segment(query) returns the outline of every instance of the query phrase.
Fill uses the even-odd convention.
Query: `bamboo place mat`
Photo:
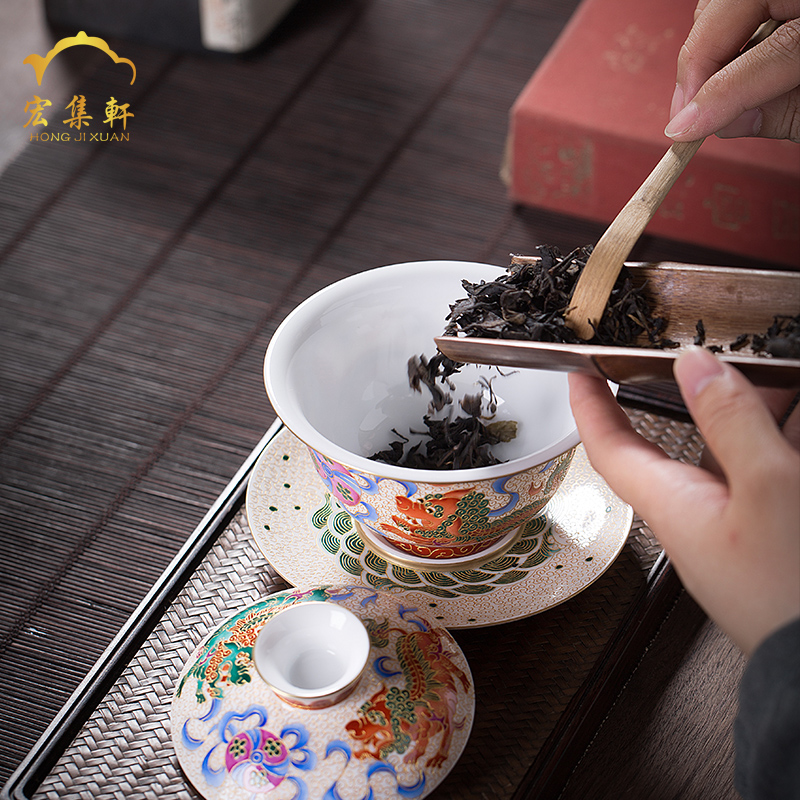
[[[523,620],[489,628],[460,630],[453,632],[472,668],[478,709],[472,733],[460,762],[430,797],[474,800],[514,795],[574,696],[584,683],[625,616],[640,595],[662,551],[648,527],[635,516],[630,536],[620,556],[594,584],[562,605]],[[264,595],[288,588],[253,543],[243,501],[221,535],[39,788],[35,798],[198,798],[198,793],[183,779],[170,738],[168,715],[176,678],[196,644],[228,615]],[[638,430],[674,457],[695,462],[699,456],[700,440],[693,425],[638,410],[628,410]]]

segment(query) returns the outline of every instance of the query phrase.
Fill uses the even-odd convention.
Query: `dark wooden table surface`
[[[284,23],[257,51],[243,58],[181,53],[127,41],[114,45],[137,65],[137,82],[104,57],[75,90],[90,98],[116,97],[131,103],[128,142],[31,142],[0,178],[0,382],[0,513],[4,566],[0,575],[0,785],[8,777],[139,602],[274,419],[261,382],[261,361],[271,332],[298,302],[336,279],[374,266],[414,259],[451,258],[506,264],[510,252],[528,253],[543,242],[567,249],[597,240],[601,225],[510,205],[499,175],[511,104],[568,19],[576,0],[302,0]],[[742,658],[684,594],[680,596],[572,774],[563,797],[733,798],[731,729]],[[753,266],[735,256],[644,236],[633,255],[637,259]]]

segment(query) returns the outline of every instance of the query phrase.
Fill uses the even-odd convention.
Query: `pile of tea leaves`
[[[424,438],[411,446],[410,439],[392,428],[392,432],[399,438],[391,442],[388,448],[371,455],[370,459],[390,464],[418,469],[449,470],[478,468],[502,463],[491,450],[494,445],[512,440],[516,435],[516,422],[504,420],[492,421],[497,408],[491,379],[480,378],[478,382],[481,390],[475,394],[466,395],[457,403],[464,413],[453,417],[451,412],[441,418],[435,418],[434,414],[452,406],[453,402],[451,392],[455,389],[449,378],[463,366],[438,353],[429,359],[422,355],[411,357],[408,362],[409,385],[416,391],[421,391],[424,385],[431,395],[428,412],[423,418],[424,430],[409,431]],[[488,396],[486,407],[484,411],[484,398]]]
[[[468,296],[452,304],[444,335],[453,336],[461,334],[470,337],[517,339],[547,342],[574,343],[584,342],[564,321],[576,283],[592,251],[592,246],[577,248],[565,256],[553,246],[539,246],[540,261],[528,263],[512,263],[507,272],[493,281],[476,283],[461,282]],[[644,287],[635,287],[629,270],[623,266],[591,343],[603,345],[633,345],[639,336],[645,334],[652,347],[661,348],[676,347],[677,343],[665,337],[666,320],[651,314]]]

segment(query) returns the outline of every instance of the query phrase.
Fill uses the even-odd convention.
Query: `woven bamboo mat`
[[[646,524],[636,516],[628,541],[618,559],[597,582],[561,606],[521,621],[495,627],[454,632],[472,668],[478,702],[476,718],[469,743],[458,765],[431,797],[464,800],[512,796],[570,701],[580,688],[644,586],[661,550]],[[39,788],[36,798],[194,798],[198,796],[183,778],[170,740],[168,716],[171,696],[177,676],[196,643],[229,614],[261,596],[288,587],[255,547],[242,506],[67,750]],[[633,409],[630,416],[641,433],[662,446],[671,456],[696,462],[701,444],[694,426]]]

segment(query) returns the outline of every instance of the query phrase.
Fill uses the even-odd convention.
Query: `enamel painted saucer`
[[[424,798],[441,782],[459,759],[470,733],[476,707],[472,676],[463,653],[447,631],[429,621],[407,598],[361,586],[343,585],[287,590],[266,597],[230,616],[199,645],[184,665],[173,697],[170,716],[172,737],[182,771],[206,800],[255,800],[266,795],[272,800],[380,800]],[[319,709],[299,708],[280,699],[263,680],[254,664],[254,644],[265,622],[291,605],[312,602],[335,603],[358,615],[369,635],[367,666],[349,697],[334,705]]]
[[[617,497],[593,469],[580,445],[563,483],[542,514],[527,524],[512,548],[484,563],[443,571],[427,571],[401,564],[370,548],[345,511],[328,494],[313,467],[307,448],[285,427],[269,443],[258,459],[250,478],[246,500],[248,522],[258,547],[278,573],[293,585],[352,582],[403,595],[413,605],[423,610],[436,623],[448,628],[486,626],[524,618],[560,604],[589,586],[613,563],[626,542],[633,519],[633,509]]]

